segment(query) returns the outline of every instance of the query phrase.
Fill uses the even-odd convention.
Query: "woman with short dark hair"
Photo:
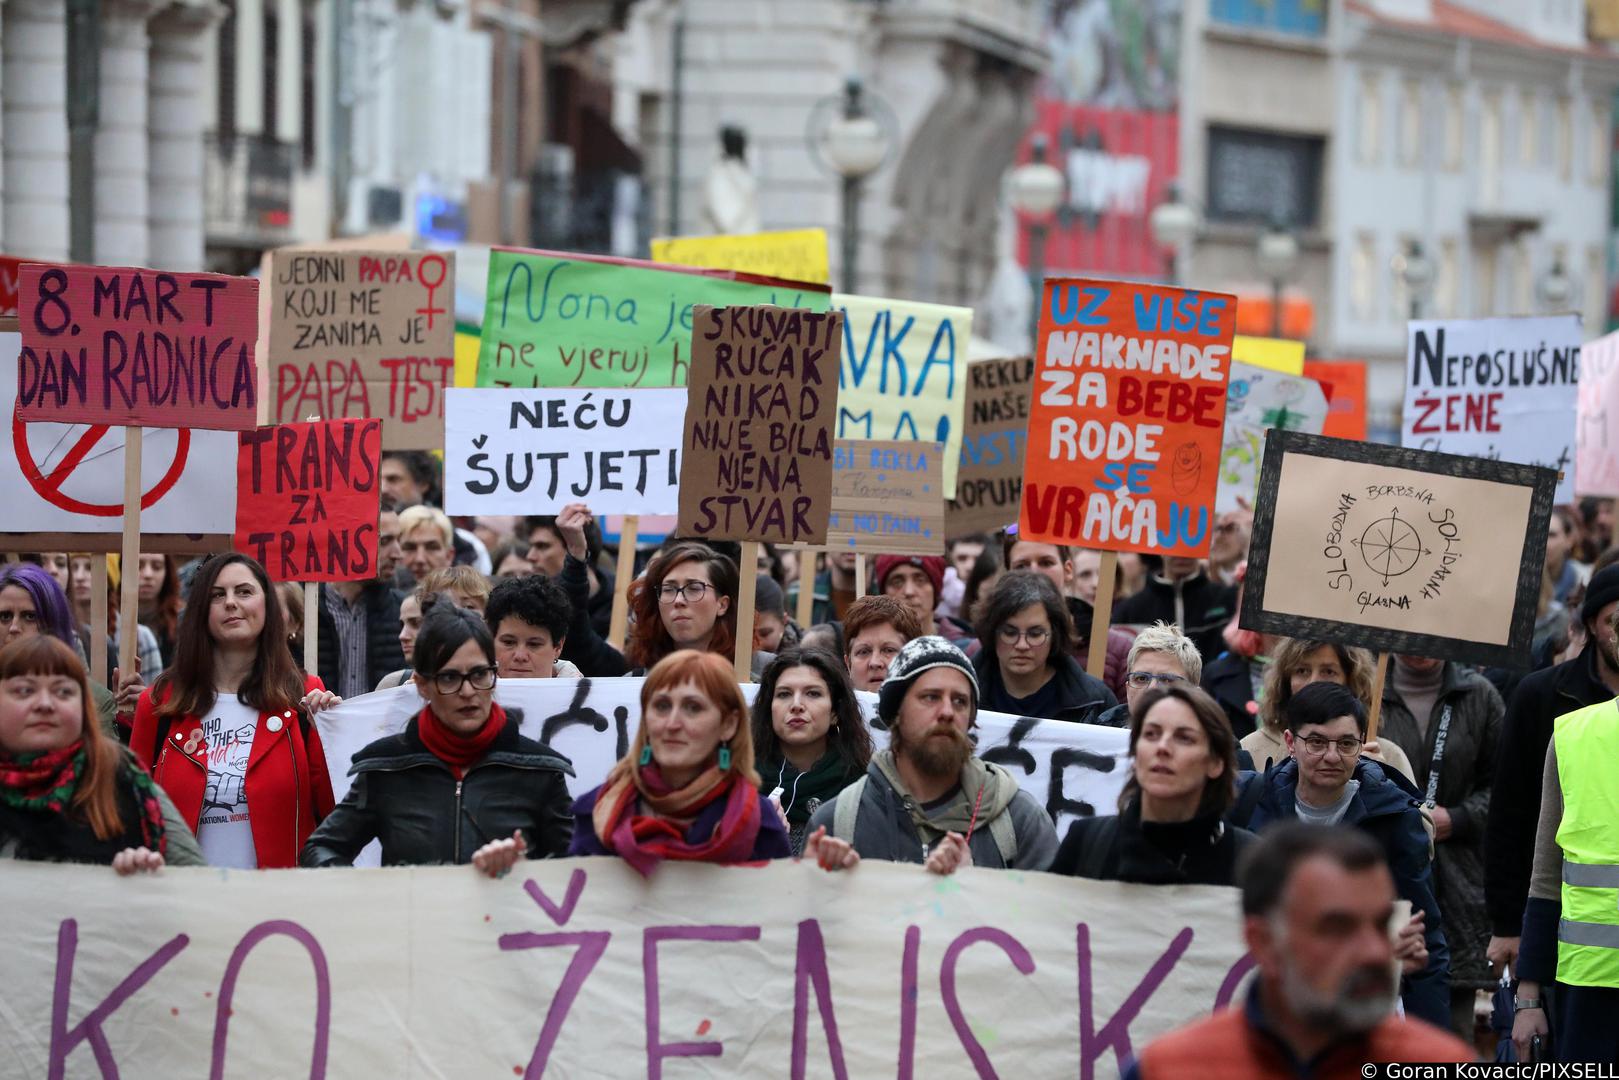
[[[763,788],[772,789],[788,824],[793,855],[801,855],[810,816],[822,805],[865,774],[874,747],[847,674],[834,656],[819,649],[790,649],[778,655],[764,671],[751,711],[751,727]]]
[[[1234,801],[1237,769],[1236,741],[1222,707],[1205,692],[1193,685],[1173,684],[1140,697],[1131,711],[1130,748],[1132,771],[1120,796],[1118,815],[1078,819],[1068,831],[1050,871],[1088,878],[1151,884],[1234,884],[1237,855],[1253,840],[1252,834],[1228,824],[1223,817]]]
[[[982,647],[973,662],[981,690],[981,708],[1021,716],[1091,723],[1104,710],[1117,705],[1117,699],[1102,681],[1087,674],[1071,654],[1072,629],[1064,600],[1047,577],[1032,571],[1015,571],[1001,577],[983,604],[976,631]]]
[[[344,800],[305,844],[300,861],[307,867],[348,865],[373,838],[381,842],[383,865],[470,864],[491,877],[503,876],[519,859],[561,855],[568,847],[573,829],[565,778],[573,773],[567,758],[520,734],[521,712],[504,709],[492,700],[498,673],[493,637],[478,612],[438,603],[426,615],[413,649],[414,683],[426,704],[400,734],[379,739],[355,754],[350,771],[353,782]]]

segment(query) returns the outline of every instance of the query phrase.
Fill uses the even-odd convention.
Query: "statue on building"
[[[758,184],[746,160],[747,135],[739,126],[725,124],[720,130],[721,155],[710,168],[705,183],[703,222],[706,232],[732,234],[760,232],[757,196]]]
[[[1016,259],[1017,224],[1010,203],[1003,193],[998,201],[995,263],[984,294],[978,306],[981,321],[974,327],[976,332],[990,340],[1005,356],[1032,355],[1031,322],[1036,300],[1028,272]]]

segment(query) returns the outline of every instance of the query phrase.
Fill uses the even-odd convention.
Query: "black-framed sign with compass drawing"
[[[1274,430],[1267,435],[1240,623],[1244,628],[1288,636],[1342,642],[1384,652],[1414,654],[1488,665],[1527,666],[1557,473],[1551,469]]]

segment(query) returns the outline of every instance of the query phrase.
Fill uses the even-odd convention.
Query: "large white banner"
[[[645,881],[615,858],[530,861],[497,882],[464,868],[237,872],[202,868],[120,880],[107,868],[10,863],[0,874],[0,1077],[204,1078],[741,1077],[1111,1077],[1152,1038],[1234,999],[1248,970],[1234,889],[1137,886],[974,867],[942,880],[916,866],[869,862],[837,875],[785,860],[754,868],[663,864]]]
[[[1560,505],[1574,502],[1577,389],[1582,334],[1579,315],[1409,321],[1402,437],[1405,447],[1549,467],[1562,471],[1555,498]]]
[[[123,458],[124,428],[118,426],[21,422],[15,418],[20,333],[0,333],[0,416],[11,418],[6,436],[0,439],[0,506],[6,509],[0,532],[116,533],[122,530],[124,465]],[[232,534],[235,525],[237,440],[235,432],[182,429],[144,429],[142,452],[142,532],[148,534]]]
[[[445,392],[445,510],[454,515],[501,514],[555,514],[569,503],[585,501],[596,514],[655,514],[677,512],[680,450],[683,444],[686,389],[546,389],[460,388]]]
[[[1053,817],[1061,837],[1074,817],[1114,813],[1128,770],[1128,730],[980,711],[975,732],[980,756],[1007,768]],[[623,756],[639,724],[642,678],[599,679],[505,679],[498,682],[494,697],[504,707],[522,709],[522,733],[546,743],[571,760],[576,773],[568,787],[576,797],[601,784],[612,765]],[[348,771],[353,755],[374,740],[399,732],[426,704],[413,686],[408,685],[351,699],[316,716],[336,796],[340,801],[350,785]],[[857,696],[868,719],[876,714],[876,694],[860,691]],[[758,685],[745,683],[742,688],[750,704]],[[877,746],[886,746],[886,732],[872,729]],[[375,859],[364,856],[357,863],[375,865]],[[774,786],[772,777],[763,777],[766,790]]]

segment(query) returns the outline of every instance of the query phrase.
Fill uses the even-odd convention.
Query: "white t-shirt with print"
[[[245,776],[259,716],[258,710],[241,703],[236,694],[219,693],[212,709],[201,722],[208,772],[197,837],[203,855],[210,866],[256,870],[257,862],[245,790]]]

